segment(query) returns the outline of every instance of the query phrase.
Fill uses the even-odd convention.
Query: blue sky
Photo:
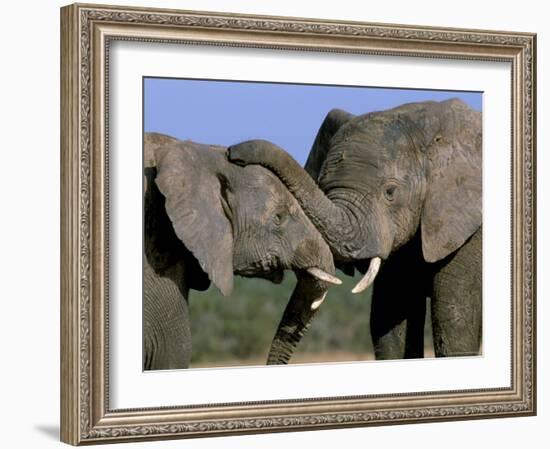
[[[318,129],[327,113],[335,107],[357,114],[386,109],[405,103],[429,100],[439,101],[455,97],[460,98],[475,109],[482,111],[482,92],[444,91],[382,88],[267,83],[156,78],[144,78],[144,131],[164,133],[183,140],[189,139],[197,142],[227,146],[246,140],[259,138],[271,141],[291,153],[303,166]]]

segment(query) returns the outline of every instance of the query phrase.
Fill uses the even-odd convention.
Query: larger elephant
[[[441,102],[426,102],[406,104],[393,109],[356,116],[338,109],[329,112],[319,130],[304,169],[282,149],[266,141],[250,141],[230,147],[230,159],[240,164],[261,164],[276,173],[289,189],[330,246],[338,265],[349,272],[355,267],[366,274],[353,291],[358,292],[367,288],[379,274],[373,292],[371,330],[377,358],[419,357],[423,355],[423,334],[427,297],[431,297],[435,351],[438,356],[477,354],[480,346],[481,330],[481,313],[482,137],[481,114],[456,98]]]
[[[190,141],[183,142],[165,135],[150,133],[145,135],[144,240],[143,363],[146,370],[188,367],[191,354],[191,326],[188,307],[189,289],[205,290],[212,283],[225,295],[231,294],[234,274],[250,277],[261,277],[280,283],[285,269],[293,269],[298,280],[272,343],[267,363],[286,363],[326,294],[329,283],[340,283],[333,275],[335,271],[331,252],[319,233],[302,211],[295,199],[272,173],[261,167],[238,167],[228,161],[226,149],[216,146],[198,144]]]

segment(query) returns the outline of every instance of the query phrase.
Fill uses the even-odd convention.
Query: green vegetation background
[[[284,281],[278,285],[259,279],[247,279],[236,276],[233,294],[225,298],[214,286],[204,292],[191,291],[190,302],[193,343],[191,367],[223,366],[265,364],[270,344],[296,280],[293,272],[286,272]],[[338,275],[343,281],[343,285],[331,289],[315,317],[307,333],[299,345],[290,363],[325,362],[350,360],[370,360],[374,358],[369,329],[371,291],[357,295],[350,292],[360,278],[360,273],[353,279],[338,271]],[[428,323],[426,327],[427,357],[431,352],[431,330]]]

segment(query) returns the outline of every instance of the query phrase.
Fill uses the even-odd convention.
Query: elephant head
[[[341,283],[334,275],[335,270],[331,250],[288,190],[270,171],[258,166],[240,167],[229,162],[226,148],[178,140],[160,134],[150,133],[145,137],[146,153],[146,166],[145,225],[146,229],[145,252],[148,261],[157,273],[166,272],[188,251],[196,261],[192,279],[188,282],[191,288],[205,289],[211,281],[225,296],[232,292],[234,274],[249,277],[261,277],[277,283],[283,279],[283,270],[292,269],[296,274],[298,283],[290,299],[274,339],[268,359],[268,363],[286,363],[299,340],[307,328],[316,310],[324,299],[329,285]]]
[[[304,170],[283,150],[266,141],[250,141],[230,147],[230,159],[240,164],[261,164],[276,173],[297,199],[305,212],[329,244],[337,262],[344,265],[352,262],[364,272],[369,259],[369,269],[353,292],[363,291],[373,281],[383,260],[419,232],[421,236],[423,256],[428,263],[442,259],[460,247],[481,226],[481,135],[481,113],[473,110],[459,99],[406,104],[393,109],[356,116],[341,110],[332,110],[326,117],[316,137]]]

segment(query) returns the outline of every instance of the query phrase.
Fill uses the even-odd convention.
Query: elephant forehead
[[[282,195],[292,197],[292,196],[281,180],[273,173],[269,170],[258,165],[250,165],[242,168],[242,176],[240,176],[240,182],[249,187],[257,189],[257,193],[265,195]]]
[[[423,171],[421,159],[414,157],[412,151],[401,150],[397,147],[390,149],[366,145],[358,143],[356,150],[351,148],[347,151],[331,160],[328,157],[321,169],[319,180],[319,186],[325,192],[341,188],[365,192],[380,187],[390,180],[402,183],[411,187],[421,181]]]
[[[364,116],[360,116],[345,124],[335,136],[332,142],[333,146],[344,146],[348,145],[356,148],[352,152],[358,150],[362,152],[369,151],[373,152],[372,157],[382,157],[390,159],[397,157],[399,149],[405,147],[411,143],[411,134],[419,130],[408,129],[412,126],[406,126],[403,120],[396,115],[377,114],[368,114]]]
[[[250,165],[242,168],[236,180],[239,186],[239,192],[242,192],[242,196],[249,197],[253,203],[265,204],[266,209],[274,206],[276,202],[283,199],[290,201],[293,197],[280,180],[268,170],[260,166]]]
[[[335,175],[339,177],[354,177],[358,175],[370,176],[374,177],[379,176],[383,176],[388,172],[393,172],[400,167],[406,167],[415,161],[404,137],[399,140],[386,141],[382,138],[378,141],[368,137],[362,138],[358,136],[351,140],[343,142],[332,148],[327,156],[321,171],[320,179],[330,178]]]
[[[238,186],[239,198],[248,210],[254,209],[256,217],[270,217],[279,210],[284,210],[292,215],[299,216],[305,219],[305,215],[296,199],[278,177],[270,171],[262,167],[254,165],[242,167],[242,172],[238,177]]]

